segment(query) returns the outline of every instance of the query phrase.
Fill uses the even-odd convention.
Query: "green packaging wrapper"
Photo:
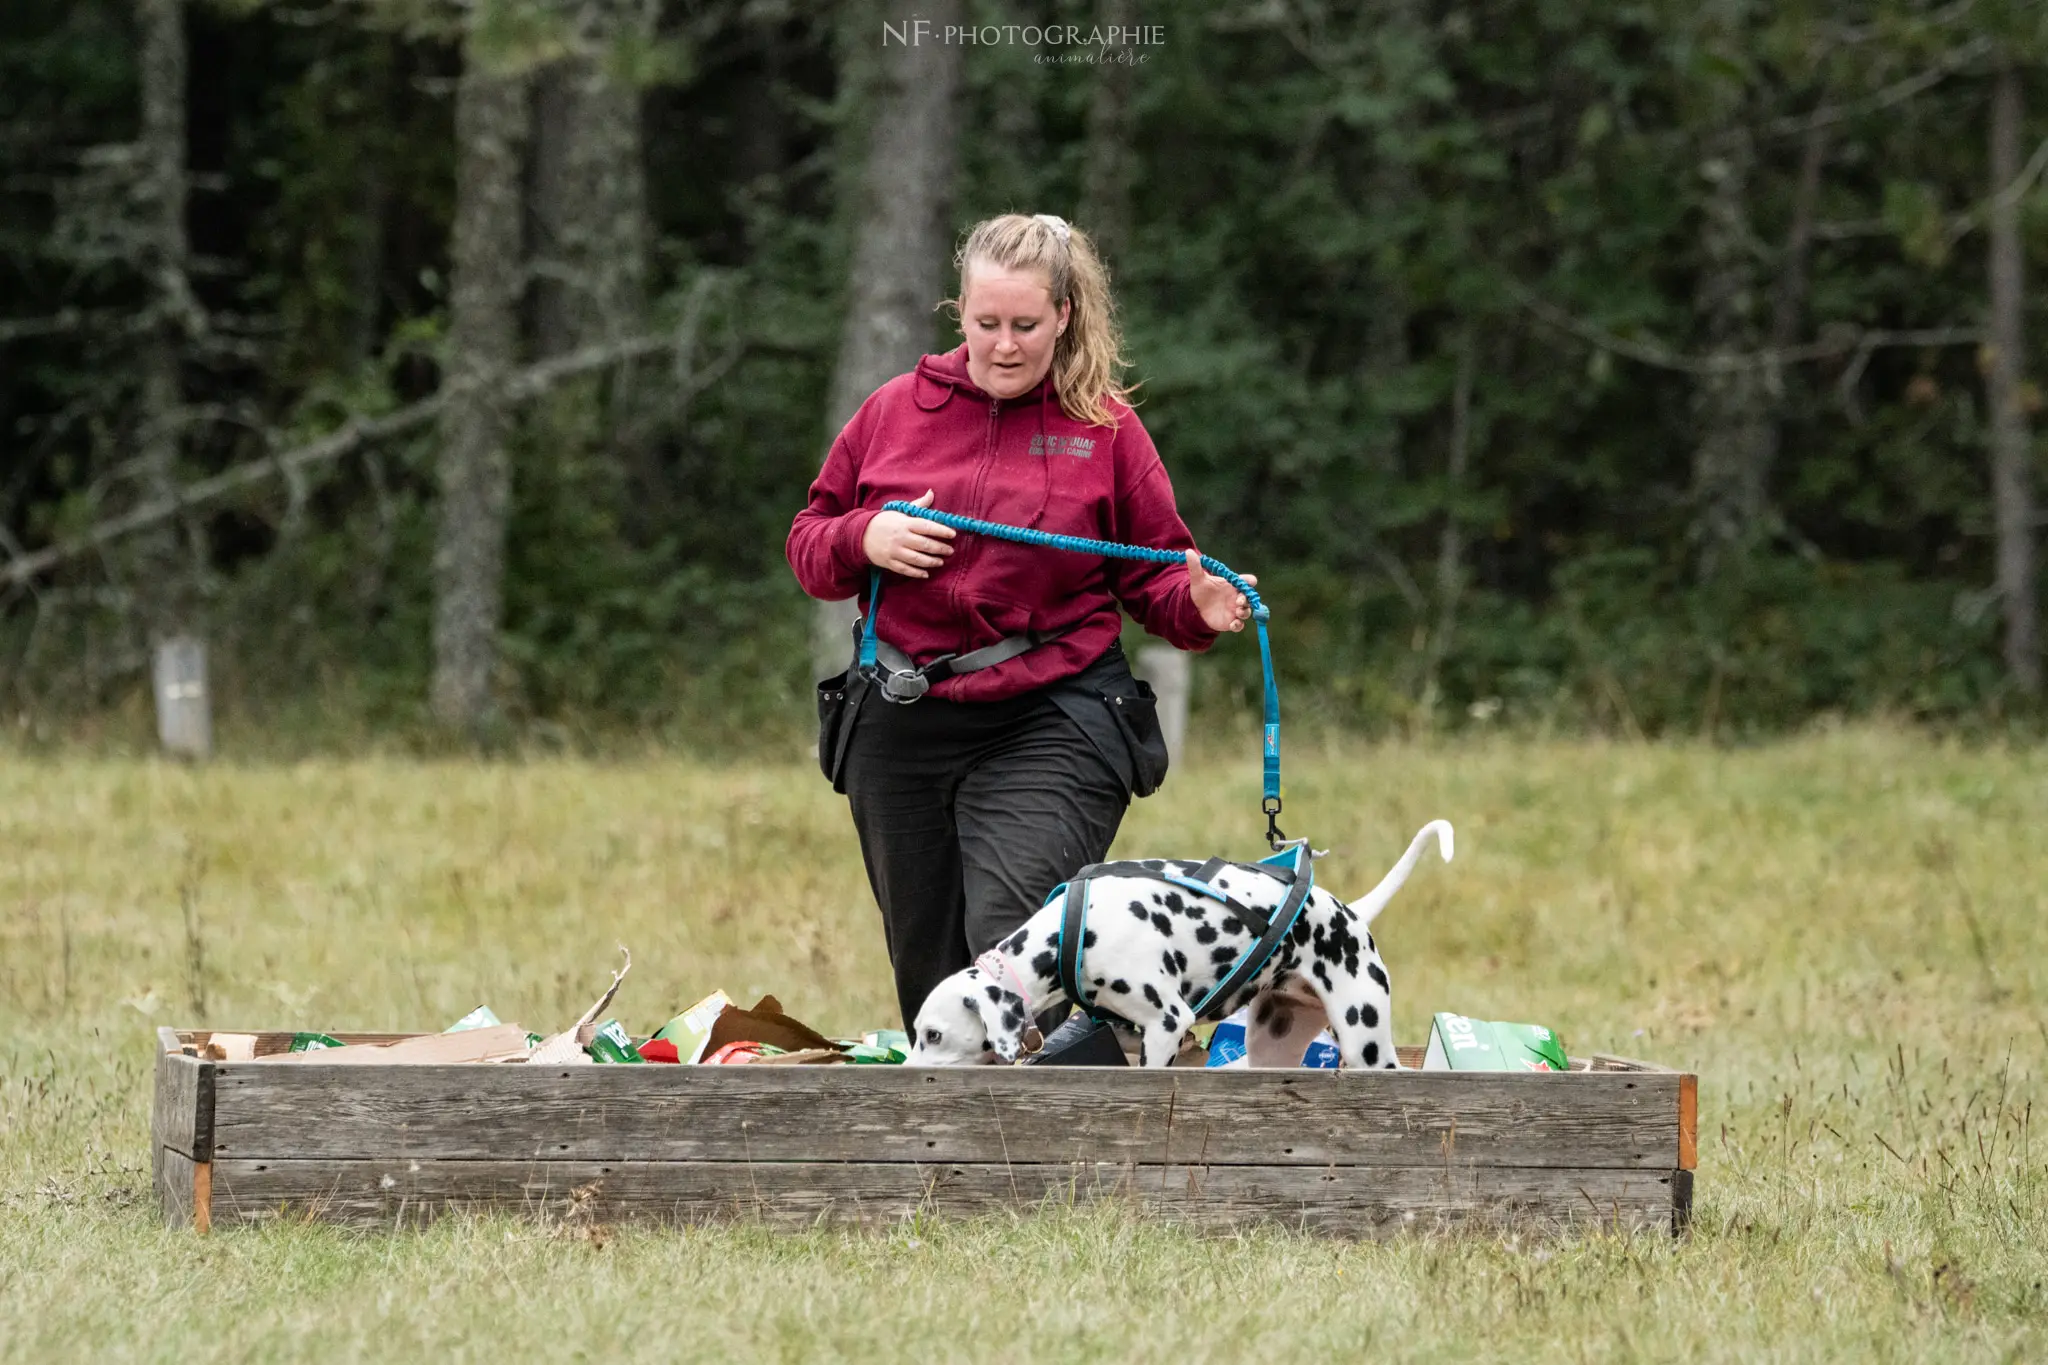
[[[329,1035],[315,1032],[296,1032],[287,1050],[292,1053],[300,1053],[344,1047],[343,1043]]]
[[[598,1028],[586,1050],[596,1063],[641,1064],[645,1062],[618,1020],[610,1020]]]
[[[908,1062],[910,1047],[908,1034],[900,1030],[879,1030],[866,1033],[859,1040],[847,1039],[833,1040],[841,1048],[847,1061],[856,1064],[900,1065]]]
[[[1486,1071],[1566,1071],[1569,1065],[1562,1042],[1552,1030],[1539,1025],[1478,1020],[1447,1012],[1435,1014],[1423,1066],[1423,1070]]]
[[[445,1030],[444,1033],[454,1033],[479,1028],[499,1026],[501,1021],[488,1006],[480,1006]]]

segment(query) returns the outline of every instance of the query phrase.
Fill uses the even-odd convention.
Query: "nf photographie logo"
[[[1162,46],[1166,40],[1165,25],[1110,26],[1048,25],[936,25],[925,19],[913,17],[897,22],[883,21],[883,45],[916,47],[929,43],[946,45],[987,46],[1022,45],[1036,47],[1119,49]]]

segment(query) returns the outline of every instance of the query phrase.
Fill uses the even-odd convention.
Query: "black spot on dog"
[[[1162,967],[1165,973],[1170,976],[1178,974],[1178,969],[1175,964],[1175,954],[1169,950],[1162,955]]]
[[[1184,973],[1188,968],[1189,960],[1185,952],[1177,949],[1171,953],[1175,963],[1175,973]]]
[[[1148,982],[1142,986],[1142,993],[1147,1002],[1156,1009],[1162,1008],[1164,1001],[1152,984]]]
[[[1109,983],[1109,990],[1115,993],[1126,994],[1130,993],[1130,987],[1124,979],[1119,978]]]
[[[1298,946],[1307,943],[1310,937],[1310,925],[1305,921],[1298,921],[1289,936],[1292,942]]]
[[[1354,1005],[1348,1008],[1345,1016],[1347,1024],[1354,1026],[1358,1025],[1360,1017],[1358,1007]]]
[[[1133,900],[1128,907],[1131,914],[1141,922],[1148,922],[1151,917],[1141,901]]]
[[[1232,946],[1220,946],[1211,951],[1211,962],[1219,966],[1235,962],[1238,957],[1238,951]]]
[[[1227,916],[1222,919],[1219,926],[1222,932],[1228,934],[1237,934],[1244,931],[1244,924],[1235,916]]]
[[[1217,929],[1213,926],[1205,922],[1196,928],[1195,937],[1197,942],[1204,945],[1214,943],[1219,937]]]
[[[1368,1004],[1358,1008],[1359,1017],[1365,1027],[1370,1028],[1376,1028],[1379,1023],[1379,1015],[1377,1009]]]
[[[1313,964],[1312,973],[1326,990],[1334,990],[1327,963],[1319,960]]]
[[[1105,985],[1105,978],[1100,976],[1092,978],[1092,983],[1095,987],[1100,988]]]
[[[1084,949],[1094,947],[1097,941],[1097,935],[1095,931],[1091,930],[1084,931],[1083,944]]]
[[[1152,925],[1161,935],[1170,935],[1172,931],[1172,921],[1165,913],[1154,912],[1149,919]]]
[[[1178,892],[1167,892],[1160,903],[1169,911],[1175,914],[1187,913],[1187,904]]]
[[[1020,1029],[1023,1021],[1023,1014],[1021,1009],[1014,1007],[1003,1009],[1000,1019],[1001,1025],[1006,1032]]]
[[[1003,993],[1000,988],[994,985],[990,985],[985,988],[985,993],[992,1004],[1000,1002]]]
[[[1376,1041],[1367,1041],[1362,1055],[1367,1066],[1377,1065],[1379,1058],[1379,1048]]]
[[[1367,964],[1366,974],[1384,990],[1390,990],[1389,982],[1386,974],[1378,962]]]
[[[1040,978],[1051,978],[1057,970],[1057,954],[1049,949],[1036,955],[1032,960],[1032,969]]]

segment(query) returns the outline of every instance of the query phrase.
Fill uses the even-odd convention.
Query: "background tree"
[[[829,441],[877,387],[909,369],[931,348],[937,329],[933,306],[944,290],[950,256],[957,114],[964,47],[938,38],[960,24],[966,10],[959,0],[938,0],[917,15],[931,24],[923,34],[898,19],[893,30],[871,12],[865,34],[857,26],[847,45],[850,61],[866,63],[869,44],[880,45],[859,186],[849,215],[853,236],[845,317],[825,411]],[[852,614],[844,603],[821,603],[816,609],[814,656],[820,677],[839,670],[851,651],[846,625]]]
[[[493,49],[492,20],[502,17],[488,4],[476,7],[465,37],[455,113],[456,197],[452,237],[448,385],[437,468],[440,499],[434,557],[435,576],[433,710],[441,724],[474,732],[489,719],[502,608],[506,524],[511,495],[507,405],[500,386],[518,357],[518,304],[524,281],[521,181],[529,83],[525,73],[506,67],[504,53]]]
[[[1988,251],[1989,305],[1986,376],[1991,425],[1992,485],[1996,529],[1996,582],[2005,627],[2003,654],[2013,684],[2025,694],[2037,694],[2041,688],[2032,472],[2034,453],[2028,412],[2039,396],[2026,380],[2024,258],[2019,222],[2023,96],[2019,72],[2009,59],[1998,62],[1992,81],[1989,122]]]

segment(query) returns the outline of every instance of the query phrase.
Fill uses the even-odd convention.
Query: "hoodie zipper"
[[[985,490],[994,465],[998,444],[998,434],[1001,399],[991,397],[989,403],[989,418],[985,432],[982,462],[972,486],[973,509],[978,509],[983,505]],[[952,565],[948,594],[956,619],[964,618],[958,586],[965,560],[979,549],[979,536],[970,539],[968,553]],[[963,628],[962,641],[958,648],[964,651],[970,647]],[[979,513],[970,510],[970,516]]]

